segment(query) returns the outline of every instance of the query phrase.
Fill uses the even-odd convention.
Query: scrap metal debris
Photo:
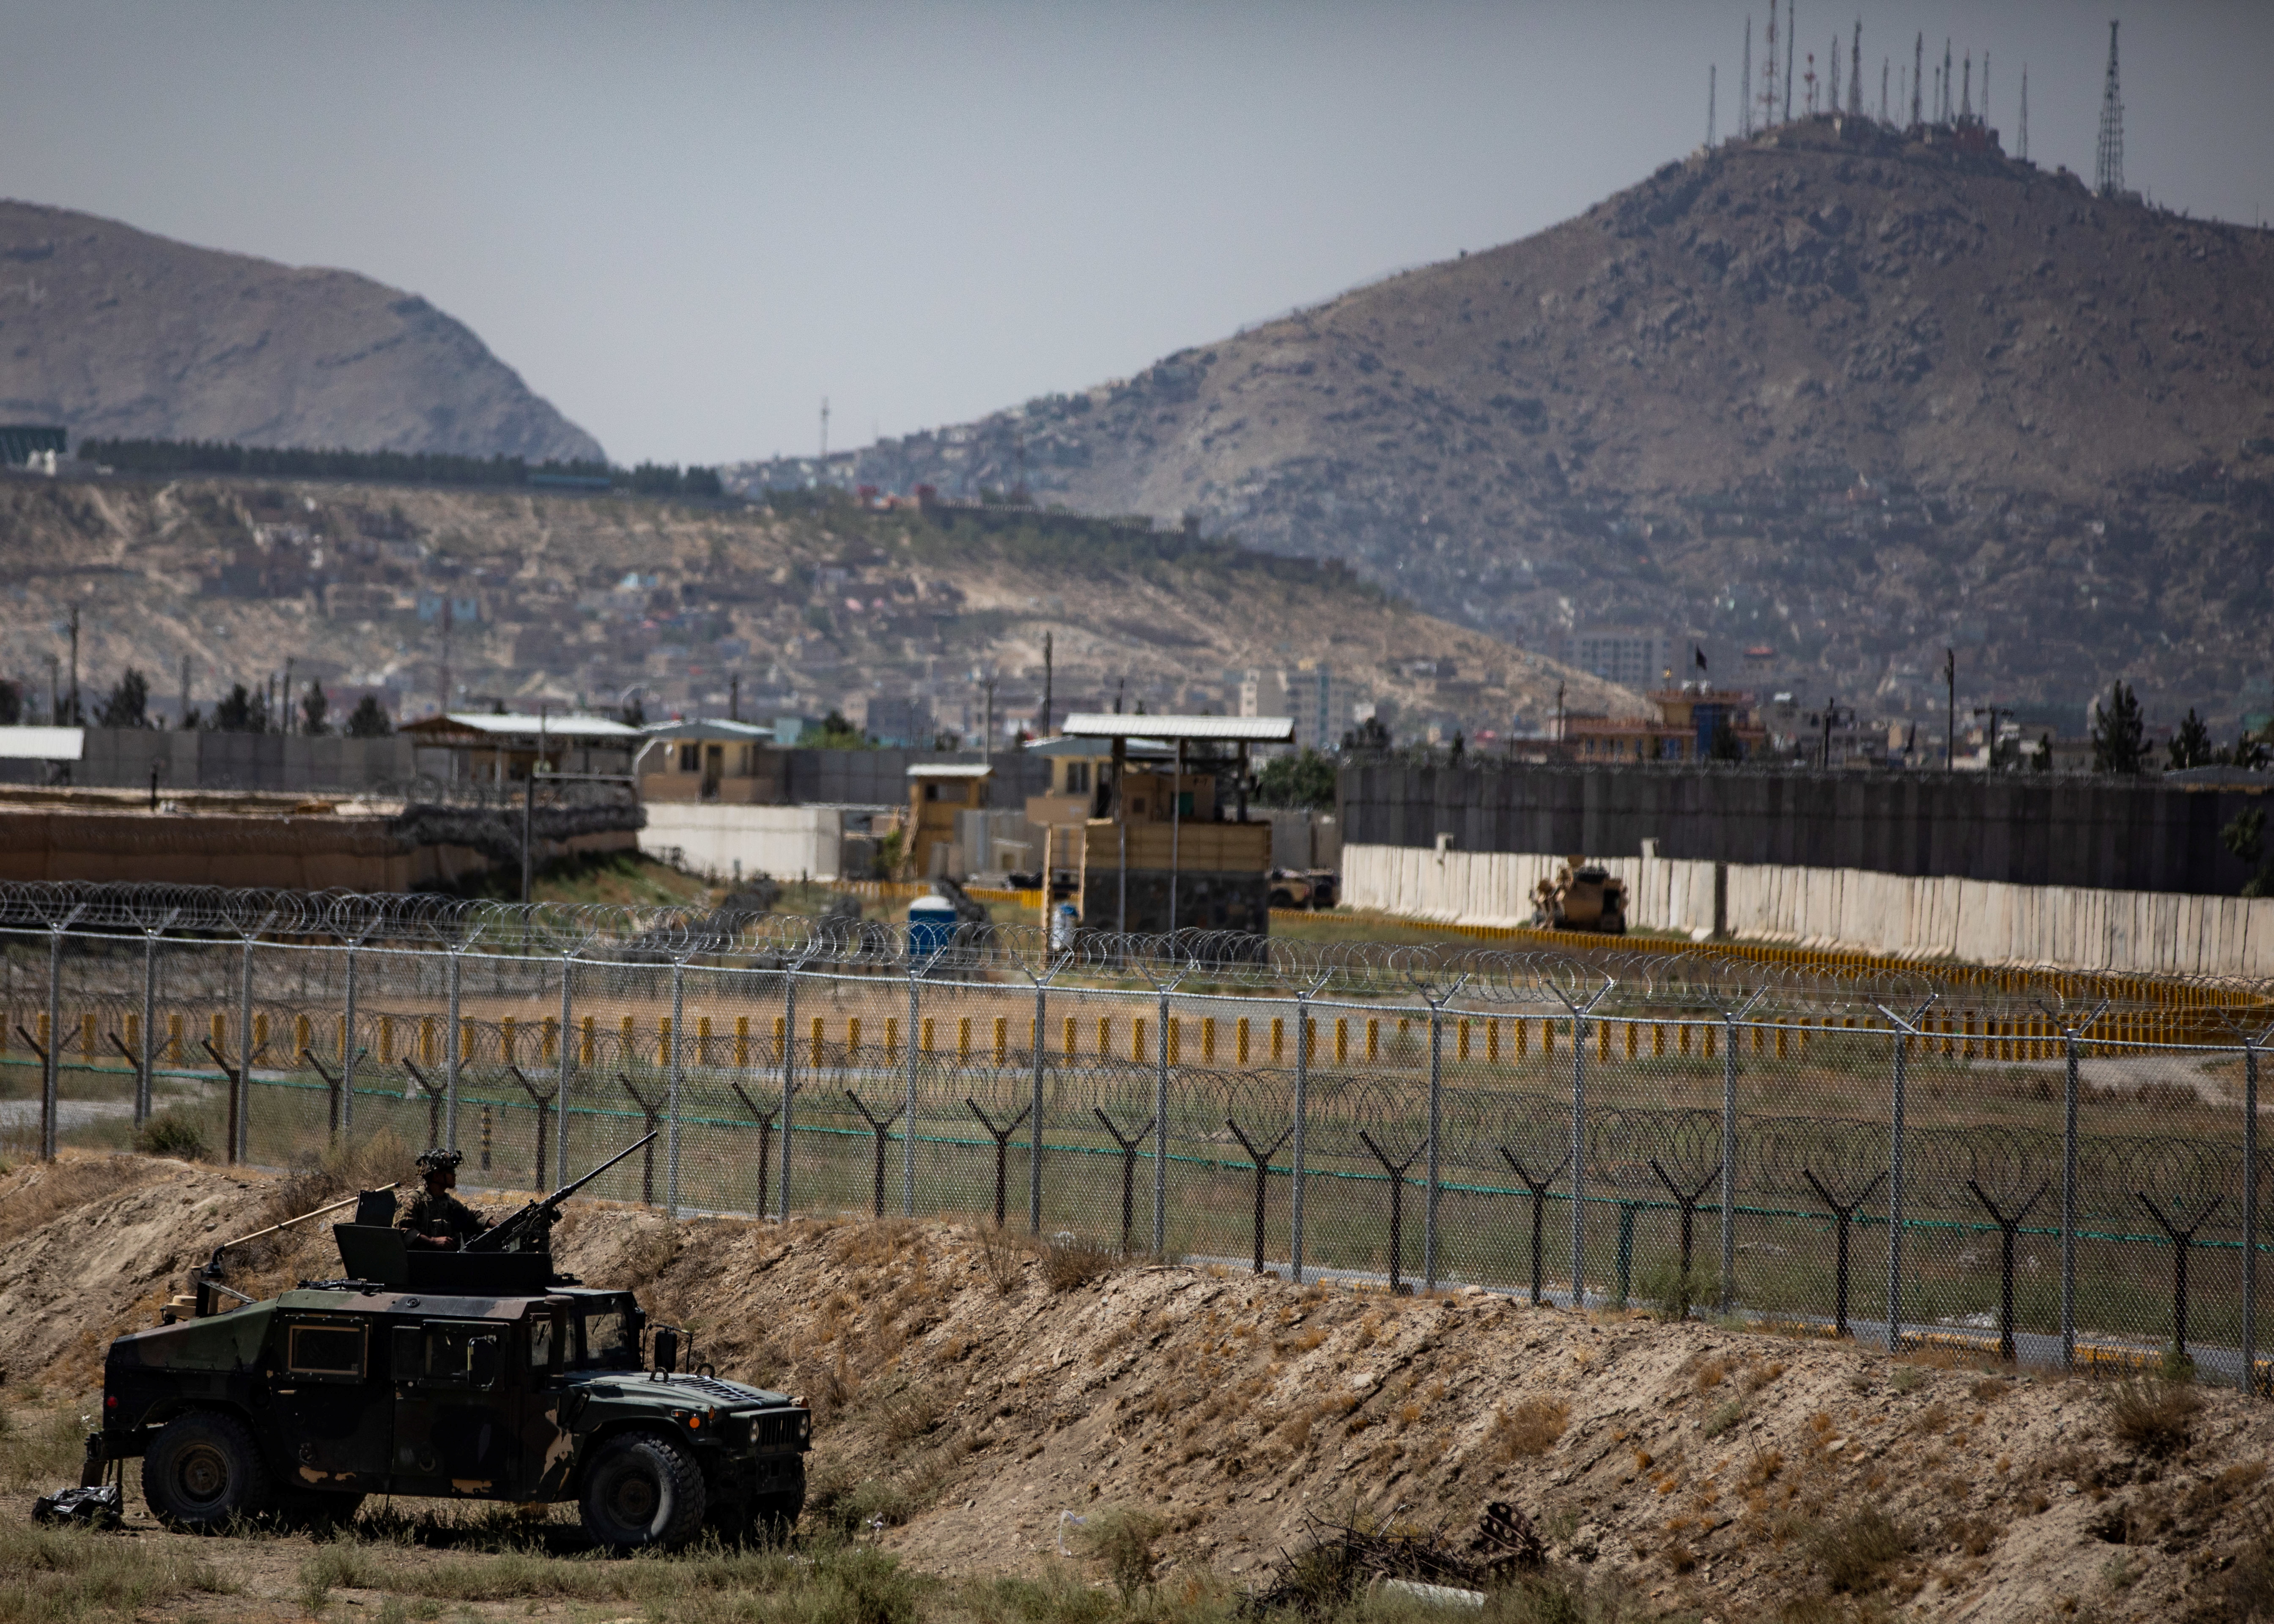
[[[1442,1531],[1388,1533],[1306,1516],[1306,1544],[1275,1565],[1269,1587],[1247,1598],[1241,1611],[1250,1614],[1289,1609],[1314,1616],[1337,1608],[1369,1583],[1383,1581],[1480,1593],[1506,1583],[1516,1572],[1540,1568],[1546,1557],[1545,1544],[1524,1512],[1505,1501],[1488,1504],[1466,1545],[1455,1546]]]

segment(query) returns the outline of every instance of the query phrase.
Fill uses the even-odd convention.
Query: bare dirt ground
[[[1403,1298],[1023,1244],[964,1223],[667,1222],[650,1212],[595,1205],[576,1207],[558,1237],[563,1264],[591,1282],[635,1284],[652,1313],[689,1327],[721,1372],[805,1394],[817,1413],[808,1522],[876,1542],[920,1574],[1064,1576],[1089,1519],[1133,1510],[1158,1522],[1156,1578],[1224,1598],[1305,1540],[1307,1517],[1465,1530],[1489,1500],[1513,1501],[1541,1527],[1557,1566],[1645,1616],[1735,1620],[1898,1616],[1961,1620],[2248,1618],[2274,1566],[2266,1461],[2274,1449],[2274,1410],[2227,1391],[2005,1372],[1710,1324],[1570,1314],[1480,1293]],[[84,1156],[0,1175],[0,1375],[19,1440],[41,1415],[67,1434],[111,1335],[143,1324],[218,1238],[256,1227],[323,1182],[139,1158]],[[242,1589],[223,1598],[184,1591],[141,1610],[154,1616],[304,1616],[308,1539],[183,1540],[150,1524],[128,1472],[134,1538],[222,1567]],[[609,1598],[433,1580],[431,1569],[474,1560],[433,1528],[387,1546],[368,1598],[444,1593],[475,1614],[608,1616]],[[336,1267],[315,1237],[249,1260],[239,1282],[263,1292]],[[364,1519],[378,1535],[419,1506],[370,1504]],[[544,1542],[574,1549],[571,1508],[558,1508]],[[32,1483],[17,1481],[0,1517],[19,1522]]]

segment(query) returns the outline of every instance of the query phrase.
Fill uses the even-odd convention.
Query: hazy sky
[[[1743,24],[1766,4],[1066,4],[736,5],[0,4],[0,193],[91,211],[200,244],[359,271],[419,293],[461,319],[618,460],[714,461],[813,449],[825,392],[840,447],[1129,373],[1161,355],[1404,267],[1532,234],[1696,147],[1706,134],[1707,64],[1719,64],[1721,130],[1733,128]],[[2274,210],[2274,4],[2127,7],[2123,40],[2128,180],[2172,207],[2248,222]],[[1870,105],[1886,56],[1909,63],[1915,33],[1991,56],[1991,116],[2014,149],[2022,65],[2029,65],[2030,155],[2091,173],[2109,5],[1977,1],[1861,6]],[[1799,3],[1799,45],[1819,57],[1859,8]]]

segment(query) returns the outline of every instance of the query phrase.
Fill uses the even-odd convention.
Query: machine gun
[[[488,1229],[469,1239],[462,1249],[467,1252],[549,1251],[549,1231],[558,1220],[560,1206],[578,1189],[658,1138],[660,1131],[652,1131],[623,1151],[540,1200],[532,1201]]]

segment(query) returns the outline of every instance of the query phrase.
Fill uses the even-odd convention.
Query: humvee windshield
[[[627,1313],[613,1312],[586,1312],[577,1320],[577,1335],[573,1368],[606,1370],[639,1368],[639,1349]]]

